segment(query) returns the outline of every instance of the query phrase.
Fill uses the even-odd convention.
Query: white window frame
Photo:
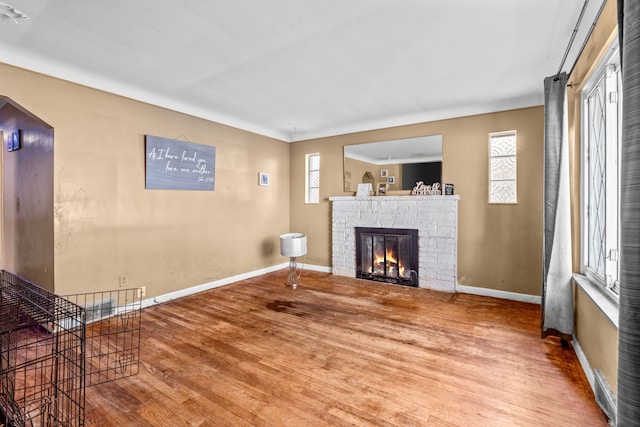
[[[320,190],[319,175],[318,178],[318,187],[312,187],[310,178],[312,173],[316,172],[320,174],[320,153],[310,153],[305,155],[305,204],[319,204],[319,194]],[[314,157],[318,157],[318,169],[311,169],[311,162]],[[313,189],[317,189],[318,195],[318,200],[312,200],[311,196],[311,192]]]
[[[621,107],[622,103],[620,75],[620,65],[618,44],[616,38],[612,45],[588,79],[581,92],[581,137],[582,157],[581,180],[581,257],[582,273],[593,283],[603,290],[606,296],[618,302],[619,294],[620,212],[620,151]],[[589,120],[589,97],[603,83],[605,103],[605,174],[605,206],[604,210],[605,220],[605,236],[604,251],[599,251],[599,255],[604,256],[604,274],[600,274],[595,266],[590,265],[589,255],[591,239],[589,233],[589,211],[592,179],[590,179],[590,153],[591,124]]]
[[[488,200],[489,204],[517,204],[517,188],[518,184],[517,175],[517,130],[511,130],[509,131],[505,131],[489,133],[488,138],[488,168],[489,172],[488,177]],[[492,160],[502,158],[514,158],[515,178],[511,179],[493,179],[493,173]],[[492,142],[494,138],[500,138],[506,136],[513,136],[515,141],[515,150],[514,154],[495,156],[492,153]],[[492,184],[501,181],[505,182],[508,181],[513,181],[515,186],[515,192],[513,196],[513,200],[506,201],[502,200],[497,200],[493,198]]]

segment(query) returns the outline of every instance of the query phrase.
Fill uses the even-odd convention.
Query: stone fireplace
[[[454,292],[457,281],[457,248],[458,206],[459,196],[380,196],[364,197],[342,196],[329,197],[332,204],[332,274],[353,277],[357,276],[356,227],[378,228],[417,229],[418,255],[418,287]]]

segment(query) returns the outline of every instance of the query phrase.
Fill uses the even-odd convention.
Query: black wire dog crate
[[[13,426],[85,426],[85,387],[132,375],[138,372],[140,349],[141,302],[138,289],[131,289],[64,296],[58,296],[2,269],[0,273],[0,425]]]

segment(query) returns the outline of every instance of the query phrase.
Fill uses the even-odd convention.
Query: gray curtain
[[[618,0],[618,16],[621,21],[619,26],[622,58],[622,95],[623,101],[621,155],[621,235],[619,329],[617,419],[618,425],[623,427],[640,425],[640,2],[636,0],[630,1]]]
[[[544,147],[545,151],[544,174],[544,200],[543,271],[541,326],[541,334],[543,338],[553,334],[564,340],[571,340],[573,332],[573,301],[571,257],[571,239],[568,131],[566,112],[566,93],[567,73],[562,73],[556,76],[549,77],[544,80],[545,114],[545,122]]]

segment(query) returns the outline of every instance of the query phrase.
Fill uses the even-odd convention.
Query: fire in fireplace
[[[418,287],[418,230],[412,229],[378,228],[356,227],[356,277],[365,279]]]

